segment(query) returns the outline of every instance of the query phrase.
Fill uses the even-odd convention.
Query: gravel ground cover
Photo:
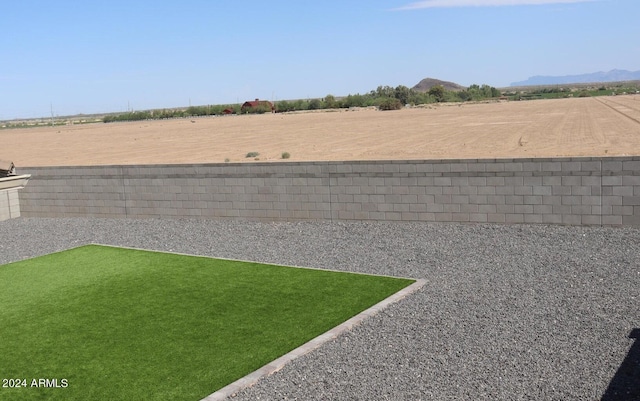
[[[323,222],[271,223],[202,220],[34,219],[21,218],[0,222],[0,264],[24,259],[88,243],[97,243],[255,261],[427,279],[427,284],[418,292],[393,305],[348,332],[232,397],[239,400],[640,400],[640,347],[629,334],[640,326],[640,229],[527,225],[471,225],[415,223],[335,223]],[[616,395],[615,387],[634,394]]]

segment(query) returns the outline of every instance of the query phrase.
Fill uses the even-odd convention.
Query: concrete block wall
[[[232,218],[256,220],[353,220],[560,224],[575,225],[625,225],[640,226],[640,157],[587,158],[376,161],[170,165],[28,168],[21,169],[32,176],[29,186],[20,192],[21,215],[32,217],[78,216],[113,217],[179,217]]]
[[[20,207],[19,202],[18,189],[7,189],[5,190],[0,190],[0,221],[1,221],[13,218],[20,217]]]

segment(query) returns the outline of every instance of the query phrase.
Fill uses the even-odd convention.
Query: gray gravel
[[[265,262],[402,276],[427,279],[427,284],[419,292],[390,307],[341,336],[232,397],[236,400],[605,400],[640,399],[640,378],[625,381],[627,390],[639,392],[621,398],[605,391],[613,379],[623,384],[616,372],[627,356],[638,358],[631,350],[634,340],[628,337],[632,329],[640,327],[640,229],[625,228],[573,227],[534,225],[472,225],[408,223],[267,223],[232,221],[92,219],[19,219],[0,222],[0,264],[15,261],[92,242]],[[637,375],[639,361],[631,362]]]

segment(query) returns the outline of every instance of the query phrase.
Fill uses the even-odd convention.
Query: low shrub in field
[[[402,109],[403,105],[400,100],[399,100],[395,98],[387,98],[389,99],[385,99],[380,103],[379,108],[381,110],[397,110]]]

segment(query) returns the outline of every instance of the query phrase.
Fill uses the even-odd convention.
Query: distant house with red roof
[[[241,113],[248,113],[252,112],[257,113],[275,112],[275,106],[269,101],[260,100],[257,98],[253,101],[246,101],[241,107]]]

